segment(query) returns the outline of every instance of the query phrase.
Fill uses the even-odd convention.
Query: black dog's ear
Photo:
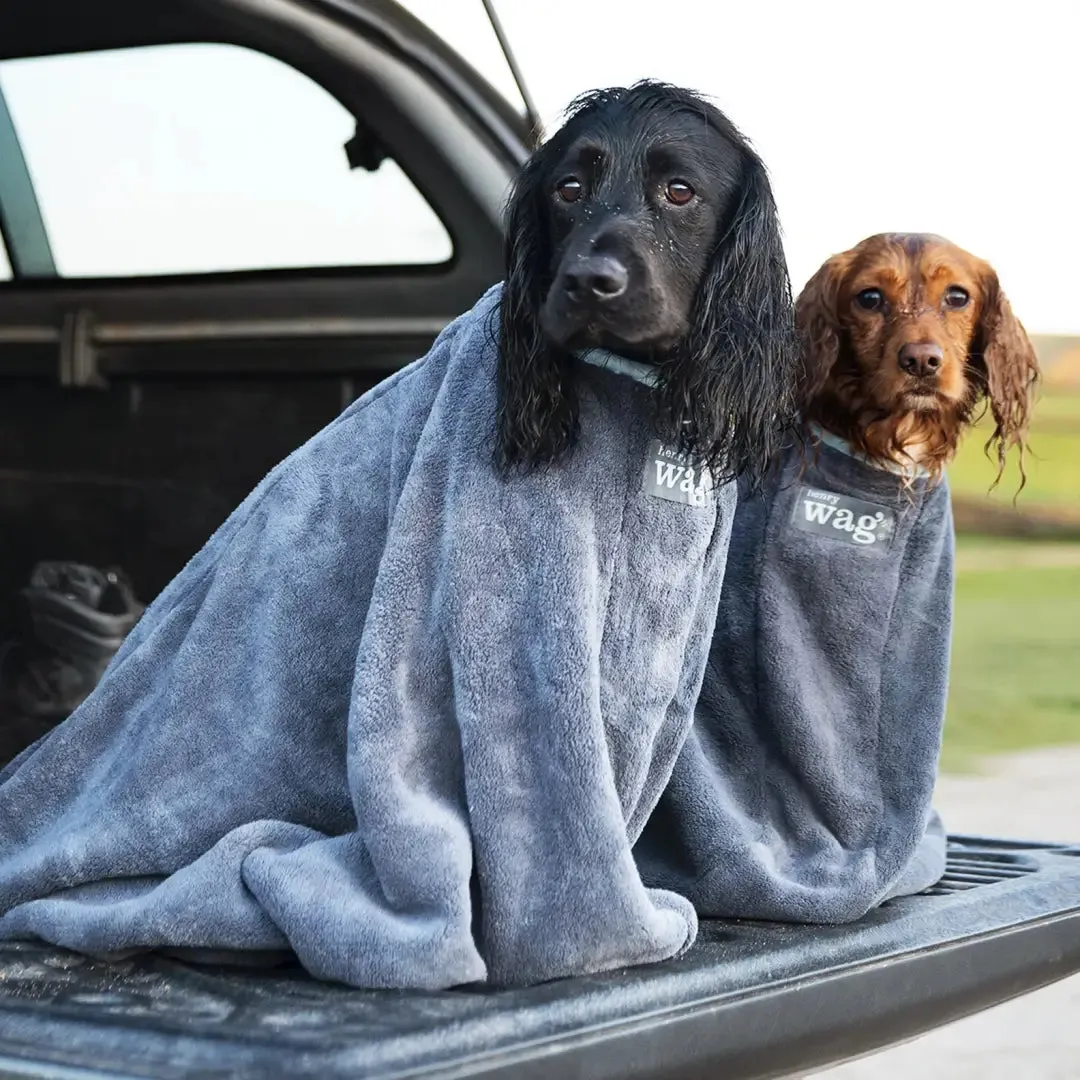
[[[753,485],[760,481],[783,445],[795,419],[795,394],[799,365],[790,282],[776,206],[763,163],[746,147],[743,179],[736,209],[714,253],[697,296],[689,338],[664,367],[661,377],[661,423],[664,435],[710,466],[718,483],[742,474]]]
[[[505,470],[517,466],[528,468],[555,460],[575,442],[578,424],[578,406],[572,375],[572,358],[550,341],[540,326],[540,314],[550,282],[553,257],[542,188],[546,156],[542,147],[523,168],[511,191],[506,213],[505,277],[499,313],[497,384],[497,461]]]

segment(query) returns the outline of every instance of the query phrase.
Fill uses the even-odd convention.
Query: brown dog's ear
[[[796,302],[796,324],[802,358],[802,371],[799,389],[800,405],[802,409],[820,393],[839,357],[842,328],[840,324],[838,307],[840,287],[851,264],[851,254],[846,252],[834,256],[825,262],[806,284]]]
[[[987,452],[993,451],[999,467],[997,480],[1001,477],[1009,450],[1016,446],[1020,449],[1021,488],[1023,484],[1023,458],[1033,389],[1039,377],[1037,355],[1022,324],[1015,315],[994,271],[987,265],[982,276],[983,299],[978,328],[969,361],[985,380],[983,395],[988,401],[996,427],[986,446]]]

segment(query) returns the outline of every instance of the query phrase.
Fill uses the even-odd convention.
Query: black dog
[[[568,121],[531,159],[518,179],[508,207],[507,276],[501,311],[499,453],[503,465],[529,467],[558,459],[574,442],[577,426],[573,352],[597,345],[657,367],[657,436],[709,466],[719,482],[740,473],[758,477],[778,448],[783,426],[792,416],[796,358],[791,295],[774,202],[764,166],[737,129],[720,111],[689,91],[651,81],[591,93],[572,104]]]

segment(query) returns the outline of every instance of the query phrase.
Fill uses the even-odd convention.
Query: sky
[[[892,230],[939,232],[994,264],[1019,316],[1034,333],[1080,333],[1080,78],[1080,0],[904,0],[903,5],[835,0],[675,0],[647,5],[635,0],[495,0],[545,124],[554,128],[565,105],[582,90],[655,77],[689,86],[708,94],[748,135],[770,168],[796,290],[826,257],[873,233]],[[351,132],[351,118],[320,88],[269,58],[226,47],[189,45],[163,50],[0,64],[0,78],[28,157],[61,269],[67,274],[192,271],[252,266],[439,260],[450,250],[444,229],[392,162],[373,175],[343,168],[341,146]],[[479,0],[404,0],[509,97],[515,89]],[[389,196],[398,200],[393,232],[379,209]]]
[[[905,0],[901,3],[830,0],[673,0],[649,5],[636,0],[495,0],[496,7],[546,125],[554,125],[567,101],[583,90],[654,76],[707,93],[749,137],[769,167],[780,211],[793,283],[799,289],[825,258],[878,231],[939,232],[994,264],[1015,309],[1031,331],[1080,334],[1080,0]],[[405,0],[409,6],[508,94],[513,88],[478,0]]]

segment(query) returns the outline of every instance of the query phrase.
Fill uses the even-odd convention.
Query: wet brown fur
[[[803,418],[841,437],[870,460],[922,466],[937,478],[954,455],[962,432],[975,421],[980,404],[988,405],[995,427],[985,449],[997,463],[999,480],[1010,449],[1018,448],[1022,473],[1031,396],[1039,374],[1035,352],[1020,321],[1016,318],[991,265],[942,238],[929,234],[878,234],[829,259],[810,280],[797,300],[796,315],[804,366],[801,398]],[[936,343],[944,356],[931,392],[918,393],[919,381],[899,367],[899,350],[909,343]],[[855,300],[860,292],[872,288],[880,290],[885,302],[879,311],[864,311]],[[967,307],[955,310],[945,304],[944,295],[951,286],[961,287],[971,296]]]

